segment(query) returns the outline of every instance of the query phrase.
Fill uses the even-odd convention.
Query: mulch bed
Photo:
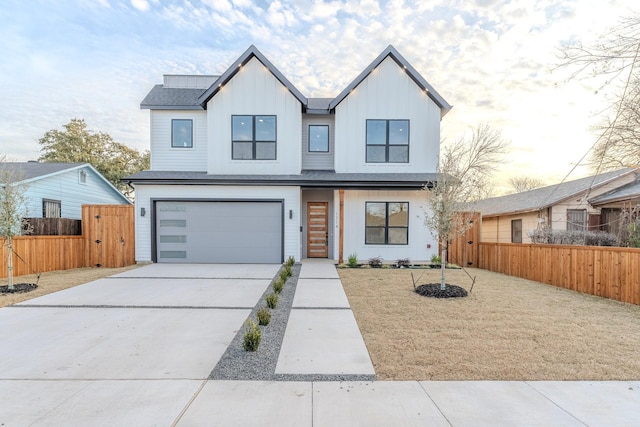
[[[0,294],[5,294],[26,293],[35,290],[38,286],[32,283],[18,283],[13,285],[15,289],[9,289],[7,285],[0,286]]]
[[[435,298],[456,298],[465,297],[468,295],[466,290],[459,286],[446,284],[445,289],[441,291],[441,285],[438,283],[432,283],[430,284],[426,284],[420,285],[416,287],[415,292],[423,296]]]

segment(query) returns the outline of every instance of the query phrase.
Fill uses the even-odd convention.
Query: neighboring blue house
[[[14,183],[20,183],[25,185],[25,196],[27,203],[25,217],[36,218],[59,218],[82,219],[82,204],[131,204],[130,200],[119,191],[92,166],[87,163],[43,163],[31,161],[29,162],[12,162],[0,163],[0,173],[8,173]]]

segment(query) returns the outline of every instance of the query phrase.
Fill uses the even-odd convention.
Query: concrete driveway
[[[153,264],[114,276],[0,309],[0,397],[0,425],[68,425],[70,413],[76,425],[95,425],[97,414],[109,412],[108,423],[114,425],[170,425],[204,382],[278,271],[281,265],[177,265]]]

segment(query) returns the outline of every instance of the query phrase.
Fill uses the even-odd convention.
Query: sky
[[[454,108],[441,120],[443,143],[467,136],[483,122],[500,131],[511,149],[495,175],[496,192],[508,192],[508,178],[526,176],[538,178],[549,184],[580,177],[591,173],[580,161],[598,137],[590,128],[599,122],[619,85],[591,78],[569,79],[570,70],[560,67],[559,47],[579,41],[588,46],[623,18],[640,11],[635,0],[429,0],[291,1],[210,0],[3,0],[0,4],[0,153],[15,161],[35,160],[39,155],[38,140],[50,129],[60,129],[73,118],[84,118],[90,130],[108,133],[116,140],[140,151],[149,148],[149,112],[138,105],[154,84],[162,83],[163,74],[221,74],[253,43],[306,97],[334,97],[391,43]]]

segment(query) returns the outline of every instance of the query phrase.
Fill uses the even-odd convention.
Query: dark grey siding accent
[[[305,114],[302,118],[302,170],[334,170],[334,115],[309,115]],[[329,153],[309,153],[309,125],[329,125]]]
[[[283,256],[283,211],[282,202],[276,201],[263,202],[251,201],[158,201],[155,206],[156,230],[156,262],[181,263],[281,263]]]

